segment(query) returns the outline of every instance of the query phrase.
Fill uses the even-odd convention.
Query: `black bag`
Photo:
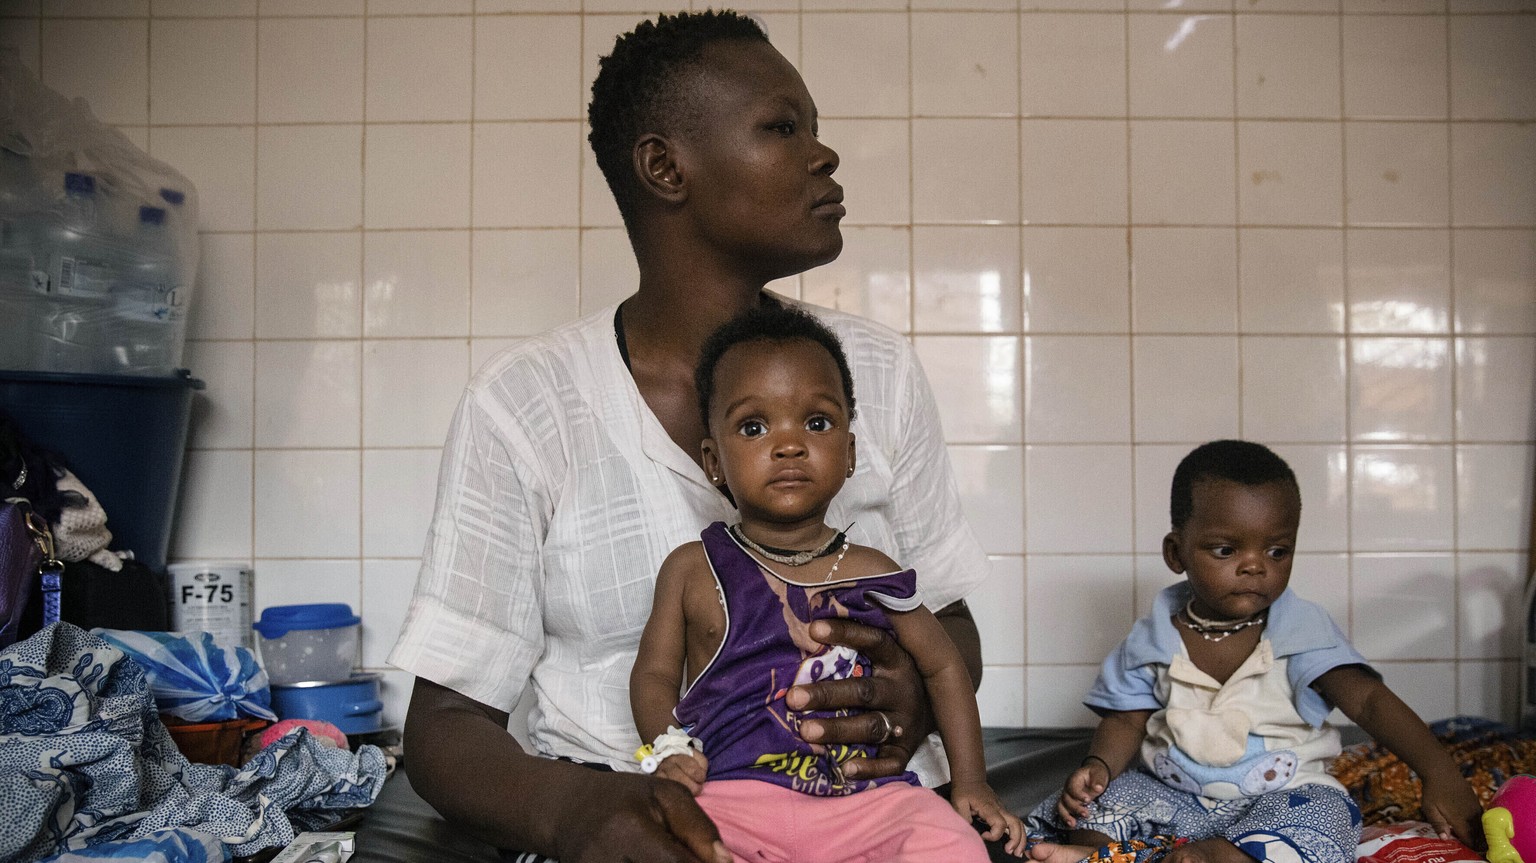
[[[167,631],[169,613],[164,576],[137,561],[124,559],[122,571],[114,572],[89,561],[67,562],[62,565],[61,589],[56,593],[58,610],[54,618],[46,620],[37,603],[29,605],[22,620],[21,629],[23,636],[32,634],[55,620],[63,620],[88,630],[96,627],[146,631]]]
[[[136,560],[124,560],[122,570],[116,573],[87,560],[64,565],[61,618],[84,629],[101,628],[146,631],[168,631],[169,613],[165,575]]]

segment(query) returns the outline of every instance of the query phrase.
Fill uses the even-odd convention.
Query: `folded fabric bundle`
[[[99,857],[110,851],[109,843],[149,841],[207,848],[207,836],[216,837],[226,852],[241,856],[290,842],[297,833],[330,823],[336,811],[369,805],[379,794],[389,766],[378,747],[363,745],[354,753],[322,745],[306,732],[283,736],[240,768],[190,763],[179,751],[160,720],[143,669],[106,641],[68,623],[57,623],[0,652],[0,859],[27,863],[86,848]],[[182,857],[166,855],[167,863],[200,863],[204,859],[188,849]]]
[[[145,671],[148,683],[159,710],[190,722],[228,721],[242,715],[274,722],[278,718],[270,708],[270,693],[267,676],[251,652],[243,647],[218,645],[211,633],[205,631],[181,633],[96,629],[94,633],[123,652]]]

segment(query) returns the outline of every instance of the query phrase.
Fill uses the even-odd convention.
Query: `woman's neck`
[[[620,314],[631,356],[644,357],[664,365],[679,363],[686,366],[690,374],[705,340],[719,327],[741,312],[761,301],[762,287],[750,284],[714,287],[703,285],[690,286],[647,284],[643,279],[640,289],[622,303]]]

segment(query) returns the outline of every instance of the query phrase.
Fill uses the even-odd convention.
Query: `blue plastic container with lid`
[[[358,638],[360,619],[345,602],[267,607],[252,627],[259,635],[258,650],[270,683],[274,685],[290,685],[309,682],[333,682],[349,680],[358,655]]]

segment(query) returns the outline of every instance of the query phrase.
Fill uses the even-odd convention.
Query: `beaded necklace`
[[[1220,621],[1204,618],[1193,611],[1193,597],[1186,604],[1178,618],[1179,623],[1194,632],[1198,633],[1203,639],[1213,643],[1219,642],[1242,630],[1252,626],[1265,624],[1267,617],[1267,609],[1245,618],[1236,620]]]
[[[802,566],[817,558],[831,554],[835,547],[841,543],[846,547],[846,537],[844,532],[838,532],[822,545],[814,549],[806,550],[785,549],[758,543],[748,537],[738,523],[730,526],[729,530],[733,537],[749,548],[767,559],[790,566]]]
[[[823,581],[831,581],[848,551],[851,545],[846,536],[846,531],[839,531],[823,545],[815,549],[807,550],[784,549],[760,544],[747,537],[738,523],[730,526],[728,530],[731,535],[751,551],[769,560],[794,567],[802,566],[815,559],[827,556],[840,545],[837,556]]]

